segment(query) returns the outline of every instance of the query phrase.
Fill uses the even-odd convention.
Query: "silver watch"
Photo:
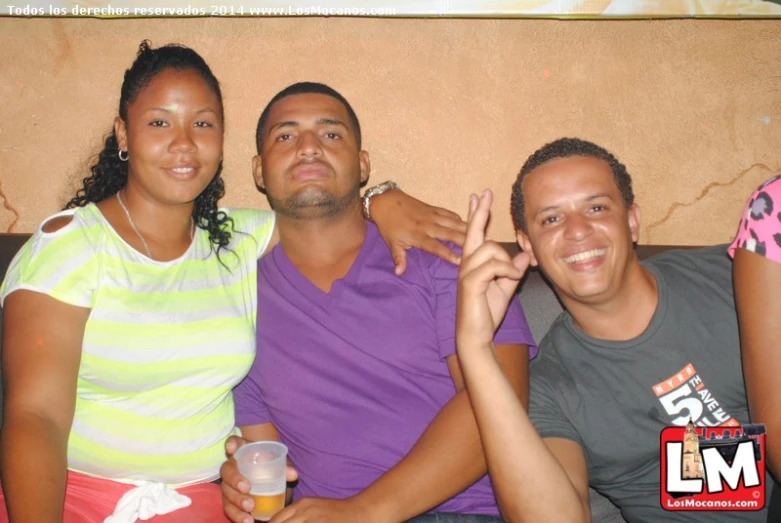
[[[366,190],[362,198],[362,209],[364,218],[369,221],[372,221],[370,211],[371,199],[374,197],[382,194],[389,190],[397,189],[398,185],[392,181],[385,181]]]

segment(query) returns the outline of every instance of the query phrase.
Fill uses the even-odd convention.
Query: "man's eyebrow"
[[[340,120],[336,119],[323,117],[324,118],[319,118],[314,122],[318,125],[332,125],[341,126],[347,129],[350,129],[345,123]],[[282,121],[275,124],[269,128],[269,133],[279,128],[286,127],[297,127],[300,123],[296,121]]]
[[[534,215],[534,217],[544,213],[558,209],[560,207],[557,205],[551,205],[553,206],[549,206],[539,209]]]
[[[606,193],[600,193],[591,196],[587,198],[586,199],[587,202],[590,202],[594,200],[602,198],[606,198],[612,201],[614,199],[613,198],[610,194]]]
[[[606,193],[598,193],[585,198],[584,202],[591,202],[599,199],[606,198],[613,202],[614,198],[610,194]],[[539,209],[534,215],[534,217],[544,213],[554,211],[560,207],[557,205],[552,205]]]
[[[268,132],[274,131],[276,129],[282,127],[294,127],[299,125],[298,122],[292,121],[282,121],[275,124],[269,128]]]
[[[329,118],[319,118],[316,120],[316,124],[321,125],[336,125],[341,126],[346,128],[348,127],[345,123],[340,120]]]

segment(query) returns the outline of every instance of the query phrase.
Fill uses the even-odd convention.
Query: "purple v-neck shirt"
[[[456,267],[422,251],[413,249],[408,252],[406,274],[396,277],[390,252],[373,224],[367,223],[366,238],[352,267],[343,279],[335,281],[329,293],[322,292],[294,267],[280,245],[258,263],[257,356],[248,376],[234,391],[237,425],[244,426],[273,422],[300,475],[295,497],[347,498],[363,490],[404,457],[443,406],[454,396],[455,391],[445,359],[455,353]],[[486,477],[436,509],[441,512],[498,514],[490,482]],[[522,344],[535,345],[518,300],[514,300],[494,342],[498,344]]]

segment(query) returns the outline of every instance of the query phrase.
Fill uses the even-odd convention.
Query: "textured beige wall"
[[[157,45],[173,41],[192,46],[204,55],[224,85],[227,125],[225,161],[226,205],[266,207],[265,198],[254,190],[249,169],[255,122],[264,104],[278,90],[295,81],[311,80],[329,83],[348,97],[363,121],[366,147],[372,155],[375,182],[390,178],[425,200],[463,212],[468,193],[489,186],[498,194],[492,235],[504,241],[514,238],[509,217],[509,188],[523,160],[541,144],[564,135],[591,139],[611,149],[630,169],[644,217],[640,243],[698,244],[729,241],[743,203],[752,188],[781,168],[781,21],[727,21],[705,20],[649,21],[461,20],[415,20],[326,18],[89,20],[85,19],[0,19],[0,24],[0,231],[28,232],[60,206],[85,172],[86,160],[96,153],[115,113],[123,71],[131,64],[139,41],[147,37]]]

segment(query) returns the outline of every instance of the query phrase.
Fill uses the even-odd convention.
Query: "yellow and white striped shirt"
[[[221,250],[221,264],[212,249],[206,231],[198,228],[190,249],[178,259],[166,262],[153,261],[124,242],[93,204],[54,215],[74,217],[69,224],[54,233],[45,233],[40,227],[13,260],[0,290],[1,300],[15,290],[25,289],[43,293],[65,303],[91,309],[84,336],[78,378],[74,420],[68,442],[68,468],[81,473],[125,482],[152,481],[178,486],[215,479],[224,457],[224,439],[234,431],[234,410],[231,389],[244,377],[254,360],[257,286],[257,258],[265,250],[273,232],[274,218],[271,212],[248,209],[223,209],[235,221],[229,251]]]

